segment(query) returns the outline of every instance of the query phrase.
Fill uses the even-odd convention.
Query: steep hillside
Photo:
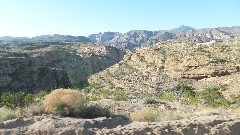
[[[96,73],[118,62],[122,59],[125,52],[121,50],[111,47],[88,45],[69,44],[61,45],[56,44],[47,42],[22,42],[18,45],[11,43],[1,46],[0,65],[0,87],[1,91],[21,91],[36,92],[40,90],[47,90],[62,87],[79,87],[86,84],[88,76],[94,73]]]
[[[208,45],[194,45],[182,43],[166,43],[144,49],[140,49],[134,52],[130,52],[125,55],[123,60],[107,69],[91,76],[89,79],[90,84],[99,84],[100,88],[113,90],[121,89],[127,92],[147,93],[151,93],[153,94],[173,91],[179,82],[183,82],[195,89],[207,88],[208,87],[217,86],[221,84],[225,84],[229,87],[236,86],[230,90],[233,91],[238,90],[239,85],[236,85],[236,81],[239,76],[240,55],[239,52],[240,48],[239,44],[229,43],[219,43]],[[179,91],[175,91],[177,94]]]

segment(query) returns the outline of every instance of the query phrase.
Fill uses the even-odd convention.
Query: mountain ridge
[[[101,44],[109,46],[112,46],[119,47],[131,50],[135,50],[135,49],[147,46],[152,46],[156,44],[156,43],[163,42],[171,41],[185,43],[202,43],[209,42],[213,40],[220,41],[230,40],[234,38],[239,38],[240,36],[240,26],[226,27],[208,28],[196,29],[186,26],[183,26],[186,27],[190,30],[180,30],[176,28],[177,29],[167,30],[152,31],[142,30],[132,30],[126,33],[113,32],[112,31],[110,36],[108,33],[101,33],[89,35],[88,38],[94,43]],[[182,26],[179,27],[182,28],[184,27]],[[107,37],[112,37],[110,38],[105,38]],[[101,40],[104,39],[106,40]]]
[[[189,26],[180,25],[179,27],[174,29],[168,30],[159,30],[155,31],[143,30],[131,30],[125,33],[115,32],[100,32],[97,34],[92,34],[87,37],[83,36],[59,35],[61,34],[47,35],[43,35],[30,38],[24,37],[12,37],[8,36],[0,37],[0,40],[6,40],[4,41],[15,40],[27,40],[40,41],[63,42],[75,42],[88,43],[101,44],[107,46],[111,46],[131,50],[135,50],[138,48],[149,46],[153,46],[160,42],[166,42],[170,41],[184,43],[193,43],[191,44],[200,43],[204,43],[209,42],[213,40],[223,42],[221,41],[232,40],[240,37],[240,26],[224,27],[210,28],[206,28],[196,29]]]

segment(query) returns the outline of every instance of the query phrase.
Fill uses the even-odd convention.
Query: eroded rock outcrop
[[[240,56],[238,52],[239,46],[240,45],[223,43],[213,44],[211,46],[205,45],[196,45],[176,43],[169,43],[165,44],[159,44],[158,46],[140,49],[135,52],[130,52],[126,54],[123,60],[107,69],[90,77],[89,80],[90,83],[95,83],[100,84],[102,89],[112,89],[114,90],[119,88],[128,92],[139,92],[156,93],[166,91],[172,91],[178,83],[178,80],[185,80],[192,83],[199,80],[207,78],[225,76],[234,74],[239,72],[239,58]]]

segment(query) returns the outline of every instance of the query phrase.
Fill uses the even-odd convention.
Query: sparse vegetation
[[[124,90],[118,89],[114,92],[114,100],[119,101],[123,101],[127,100],[127,96],[126,92],[122,91]]]
[[[42,99],[43,99],[43,97],[47,95],[47,92],[46,91],[42,91],[36,94],[32,94],[28,93],[26,94],[22,92],[5,92],[1,94],[0,105],[0,107],[5,107],[10,109],[23,108],[29,105],[30,104],[31,104]]]
[[[187,117],[187,114],[183,114],[174,110],[164,110],[166,111],[159,112],[157,116],[156,114],[155,121],[156,122],[167,121],[174,120],[178,120],[182,118]]]
[[[156,118],[158,114],[158,112],[155,108],[151,107],[145,107],[141,108],[141,109],[134,112],[130,114],[130,116],[131,120],[143,122],[152,122],[156,121]]]
[[[111,114],[109,110],[98,105],[94,105],[90,106],[87,106],[82,109],[79,115],[80,117],[85,118],[90,118],[105,117],[110,117]]]
[[[216,108],[214,107],[229,107],[230,105],[230,101],[229,101],[223,97],[221,93],[219,92],[219,88],[212,87],[214,88],[207,88],[197,93],[197,97],[199,98],[200,102],[208,106]]]
[[[5,108],[0,108],[0,122],[3,121],[13,119],[17,117],[16,112],[14,110]]]
[[[240,106],[240,95],[238,95],[232,94],[231,96],[230,94],[230,99],[229,99],[233,105],[235,107],[239,108]]]
[[[109,97],[112,93],[110,90],[100,90],[100,94],[103,99],[105,99]]]
[[[96,95],[94,95],[88,94],[90,95],[86,95],[85,97],[87,101],[96,101],[101,99],[101,97]]]
[[[160,99],[172,102],[176,100],[176,97],[172,94],[174,93],[166,92],[164,93],[159,97]]]
[[[26,117],[37,116],[41,115],[45,113],[42,101],[41,99],[40,101],[36,102],[33,103],[28,105],[22,109],[22,113],[23,112],[21,117]]]

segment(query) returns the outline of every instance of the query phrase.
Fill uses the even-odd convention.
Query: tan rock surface
[[[64,135],[75,134],[80,135],[111,134],[122,135],[120,134],[137,135],[141,135],[150,134],[155,135],[159,134],[163,135],[168,134],[176,135],[180,134],[189,135],[200,135],[205,134],[220,135],[237,135],[240,131],[240,114],[208,114],[210,115],[198,116],[174,121],[158,122],[149,123],[145,122],[130,122],[121,118],[105,118],[87,119],[69,118],[65,118],[54,116],[45,115],[41,116],[36,116],[31,118],[25,119],[16,119],[3,122],[0,123],[0,135],[15,134],[34,134],[38,135],[43,134],[59,134]]]

